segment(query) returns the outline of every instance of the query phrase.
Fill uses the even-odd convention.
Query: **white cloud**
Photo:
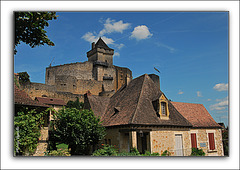
[[[122,44],[114,44],[114,46],[118,48],[119,49],[120,49],[125,46],[125,45],[121,43]]]
[[[180,94],[180,95],[184,93],[183,91],[179,90],[178,94]]]
[[[211,101],[211,99],[207,99],[207,101]]]
[[[210,106],[210,109],[213,110],[223,110],[227,108],[228,106],[228,98],[224,98],[222,102],[221,100],[220,102]]]
[[[197,91],[197,96],[199,97],[203,97],[200,91]]]
[[[98,39],[98,37],[94,35],[92,34],[94,33],[88,32],[86,34],[81,37],[86,41],[91,42],[89,43],[96,42]]]
[[[218,91],[227,91],[228,89],[228,83],[224,84],[225,83],[221,83],[217,84],[212,88]]]
[[[136,38],[136,40],[140,40],[150,38],[153,34],[150,33],[148,27],[144,25],[139,26],[135,27],[130,37],[131,38]]]
[[[120,56],[120,53],[116,52],[115,51],[114,56]]]
[[[106,44],[113,44],[114,42],[114,40],[110,38],[108,38],[104,36],[101,37]]]
[[[116,32],[122,33],[122,32],[130,27],[130,23],[123,23],[123,21],[121,20],[117,22],[114,21],[116,20],[112,20],[109,18],[105,21],[104,25],[104,29],[99,32],[99,36],[101,36],[107,33],[111,33]]]

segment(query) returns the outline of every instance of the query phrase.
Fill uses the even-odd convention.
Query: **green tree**
[[[26,72],[20,72],[19,74],[18,72],[19,78],[19,83],[23,83],[30,82],[30,78],[29,80],[30,77],[28,73]]]
[[[39,128],[43,125],[44,121],[43,116],[44,118],[44,114],[47,114],[47,111],[38,113],[37,114],[36,110],[30,110],[26,107],[23,107],[21,111],[17,112],[15,116],[14,117],[14,129],[15,127],[14,136],[14,145],[15,147],[14,151],[26,156],[32,155],[35,151],[37,146],[38,140],[41,134],[40,133],[41,128]]]
[[[229,154],[228,153],[229,149],[228,138],[228,128],[227,126],[226,130],[222,130],[222,138],[223,142],[224,156],[228,156]]]
[[[59,143],[64,143],[68,145],[71,150],[71,155],[89,155],[92,147],[95,148],[99,141],[103,139],[105,135],[105,129],[101,124],[100,119],[95,117],[92,111],[86,110],[79,110],[75,108],[62,108],[64,109],[58,111],[58,113],[54,115],[54,126],[53,133]]]
[[[49,26],[48,20],[57,19],[56,12],[16,12],[14,13],[15,23],[15,46],[14,51],[16,55],[16,49],[17,45],[21,42],[27,43],[30,47],[34,48],[33,47],[46,44],[50,46],[54,46],[54,43],[47,37],[46,32],[44,29]]]
[[[68,108],[75,108],[79,110],[83,109],[84,102],[83,104],[83,102],[79,102],[79,98],[77,97],[76,101],[70,101],[72,100],[68,101],[68,102],[66,106]]]

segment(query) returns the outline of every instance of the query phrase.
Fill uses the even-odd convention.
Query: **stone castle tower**
[[[75,94],[85,94],[88,90],[94,95],[111,96],[122,86],[129,83],[132,78],[132,73],[130,69],[113,65],[113,60],[114,50],[108,47],[106,43],[100,38],[96,43],[92,42],[92,49],[87,52],[88,61],[84,62],[80,62],[48,67],[46,69],[45,84],[49,86],[54,86],[56,91],[65,92],[69,92]]]

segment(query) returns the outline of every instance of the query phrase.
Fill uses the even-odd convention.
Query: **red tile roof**
[[[169,109],[170,115],[169,120],[162,120],[158,118],[155,110],[154,110],[152,102],[158,99],[163,94],[148,75],[146,74],[132,80],[127,86],[121,87],[110,99],[105,107],[107,107],[106,111],[102,108],[101,111],[106,113],[102,114],[101,120],[104,126],[127,125],[158,125],[163,126],[167,125],[172,126],[181,126],[190,127],[192,126],[173,106],[169,101]],[[90,106],[95,114],[99,112],[99,111],[95,109],[100,107],[98,106],[103,102],[96,102],[96,100],[91,100],[91,97],[85,96],[89,98],[89,102]],[[101,96],[99,96],[97,100],[101,100]]]
[[[192,127],[219,127],[221,126],[217,123],[215,121],[203,105],[201,104],[186,103],[180,102],[171,102],[176,109],[194,126]]]
[[[40,103],[37,101],[31,99],[31,98],[25,91],[21,90],[14,84],[14,103],[20,105],[34,106],[43,107],[48,107],[47,105]]]
[[[67,104],[61,99],[55,98],[41,97],[36,97],[35,100],[40,101],[38,102],[43,103],[49,105],[59,105],[62,106]]]

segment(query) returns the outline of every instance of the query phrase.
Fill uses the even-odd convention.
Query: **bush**
[[[203,150],[201,149],[196,148],[192,148],[192,151],[191,156],[205,156],[205,154]]]
[[[141,156],[139,152],[136,148],[133,148],[129,151],[131,152],[124,152],[124,151],[117,154],[117,156]]]
[[[93,154],[93,156],[115,156],[117,155],[117,151],[114,147],[114,146],[106,144],[102,144],[103,148],[96,150]]]
[[[71,156],[71,154],[70,154],[68,149],[56,149],[58,150],[53,150],[48,153],[46,153],[46,156]]]
[[[163,156],[170,156],[172,154],[168,151],[166,150],[160,155]]]
[[[160,154],[156,152],[154,153],[152,153],[148,151],[147,151],[143,154],[141,155],[144,156],[160,156]]]

